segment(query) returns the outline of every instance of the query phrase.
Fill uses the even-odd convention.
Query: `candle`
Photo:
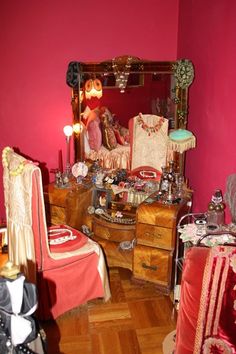
[[[62,150],[59,150],[58,155],[58,168],[60,172],[63,172],[63,163],[62,154]]]

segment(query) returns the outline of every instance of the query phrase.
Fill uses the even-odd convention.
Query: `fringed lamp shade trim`
[[[169,143],[168,143],[170,151],[171,150],[180,153],[182,153],[188,150],[196,147],[196,139],[194,135],[190,131],[183,129],[178,129],[174,131],[172,131],[169,135]]]
[[[179,141],[174,141],[170,139],[169,142],[169,148],[174,151],[180,153],[182,153],[188,150],[196,147],[196,140],[195,136],[193,136],[185,140]]]

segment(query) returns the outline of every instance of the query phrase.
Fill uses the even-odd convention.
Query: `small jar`
[[[208,205],[207,218],[207,222],[208,224],[223,225],[225,222],[225,211],[224,213],[225,206],[223,203],[223,199],[221,190],[217,189],[214,193],[211,199],[211,201]]]
[[[207,215],[207,223],[210,224],[223,225],[225,222],[225,215],[224,210],[219,211],[213,210],[208,210]]]

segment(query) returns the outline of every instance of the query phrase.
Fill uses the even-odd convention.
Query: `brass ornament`
[[[220,204],[217,204],[215,207],[215,211],[222,211],[222,208]]]
[[[208,205],[208,209],[209,211],[213,211],[215,208],[215,206],[211,201]]]
[[[193,81],[194,77],[194,70],[192,62],[188,60],[185,59],[183,60],[176,61],[178,62],[174,64],[174,76],[176,80],[176,86],[181,88],[184,89],[185,89],[191,85]]]

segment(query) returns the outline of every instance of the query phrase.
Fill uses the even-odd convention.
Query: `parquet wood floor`
[[[158,354],[162,353],[162,344],[164,337],[176,327],[176,314],[170,297],[161,294],[157,292],[154,285],[148,284],[141,286],[132,282],[130,270],[119,268],[112,268],[110,271],[110,282],[112,297],[108,303],[104,303],[101,299],[95,300],[88,303],[59,317],[55,322],[51,321],[43,322],[42,325],[47,335],[48,347],[48,354]]]
[[[120,268],[113,268],[109,270],[112,298],[108,303],[104,303],[101,299],[94,300],[67,313],[61,316],[55,321],[50,321],[42,322],[41,324],[47,335],[48,349],[48,354],[162,354],[162,343],[166,335],[174,329],[175,329],[177,316],[170,297],[157,292],[153,284],[140,285],[132,281],[131,273],[129,270]],[[7,259],[7,255],[0,254],[0,266],[5,263]]]

